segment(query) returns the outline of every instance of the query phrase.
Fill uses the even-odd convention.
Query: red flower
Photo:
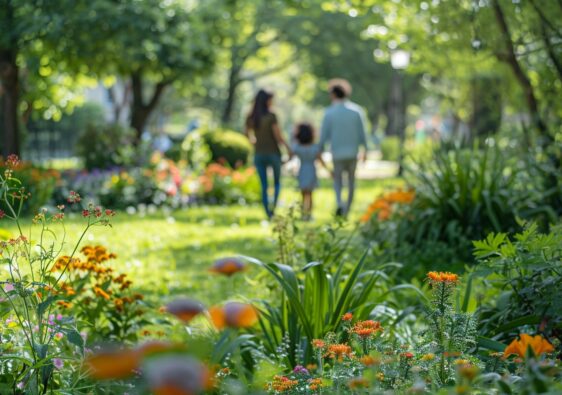
[[[74,191],[70,191],[69,196],[67,199],[69,203],[77,203],[81,201],[81,198],[79,194]]]
[[[85,209],[82,212],[83,217],[88,217],[90,214],[89,210]]]
[[[0,219],[1,219],[5,216],[5,212],[4,211],[0,209]]]

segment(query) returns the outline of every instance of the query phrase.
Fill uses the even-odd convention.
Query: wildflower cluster
[[[398,190],[389,192],[378,198],[371,203],[361,218],[361,222],[366,223],[370,221],[372,217],[376,214],[378,220],[383,221],[388,219],[392,213],[394,206],[399,205],[409,204],[415,199],[415,192],[411,190],[406,191],[399,189]]]
[[[117,258],[116,254],[110,252],[103,246],[94,246],[86,245],[80,251],[84,258],[62,256],[58,258],[52,268],[52,272],[58,274],[61,279],[59,293],[65,296],[64,300],[60,300],[56,303],[63,309],[73,309],[74,314],[90,322],[96,322],[99,335],[121,339],[139,330],[135,324],[141,317],[144,312],[143,295],[129,290],[133,282],[128,279],[126,274],[114,274],[114,269],[108,265],[110,261]]]
[[[207,166],[203,172],[198,178],[198,191],[204,200],[219,202],[237,202],[241,200],[248,201],[255,201],[258,197],[259,186],[254,167],[233,169],[225,165],[218,163],[212,163]]]

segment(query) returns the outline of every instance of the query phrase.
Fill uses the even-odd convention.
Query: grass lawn
[[[235,288],[248,297],[254,297],[264,293],[260,286],[260,276],[264,274],[253,268],[243,276],[235,276],[236,284],[231,284],[230,280],[210,274],[207,269],[216,258],[240,254],[252,256],[265,261],[275,260],[276,250],[272,237],[271,225],[265,220],[261,206],[209,206],[193,207],[168,213],[161,211],[149,215],[120,213],[114,218],[112,227],[94,227],[82,244],[102,244],[119,257],[111,263],[117,273],[128,273],[137,288],[148,297],[182,295],[199,298],[209,303],[221,301]],[[394,178],[368,181],[360,181],[350,221],[355,221],[364,209],[383,188],[396,185]],[[335,207],[331,183],[325,181],[315,194],[314,222],[305,226],[325,223],[332,218]],[[285,179],[281,199],[281,211],[294,202],[298,202],[300,198],[293,179]],[[77,214],[65,220],[70,244],[78,238],[83,221]],[[2,221],[2,227],[12,233],[16,230],[8,221]]]

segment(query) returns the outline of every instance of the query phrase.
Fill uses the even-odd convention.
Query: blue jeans
[[[254,160],[255,166],[261,182],[262,202],[268,218],[271,218],[276,207],[280,190],[281,157],[279,154],[261,154],[255,153]],[[267,169],[272,167],[274,179],[274,194],[272,207],[269,205],[268,190],[268,184]]]

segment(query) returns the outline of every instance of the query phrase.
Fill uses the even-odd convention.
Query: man
[[[351,85],[345,80],[338,79],[330,81],[329,89],[332,105],[326,109],[321,129],[320,146],[323,152],[326,143],[330,145],[334,168],[334,187],[337,205],[336,216],[344,216],[348,214],[353,200],[355,185],[355,175],[359,146],[363,147],[361,155],[362,162],[366,159],[367,149],[364,122],[364,115],[362,109],[347,99],[351,93]],[[347,204],[342,203],[343,174],[346,173],[348,184]]]

